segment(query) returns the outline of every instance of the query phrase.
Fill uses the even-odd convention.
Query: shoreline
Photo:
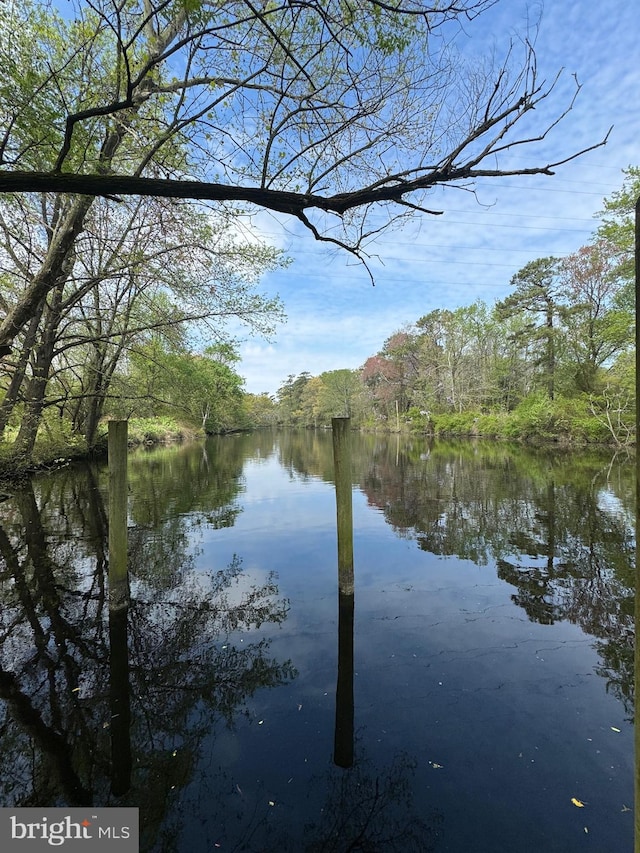
[[[502,433],[465,430],[437,429],[432,430],[377,428],[365,425],[353,427],[353,432],[387,435],[395,435],[432,441],[457,439],[464,440],[495,441],[539,449],[545,447],[578,451],[589,448],[616,451],[625,451],[632,455],[636,452],[636,444],[617,445],[614,441],[590,441],[586,438],[565,433],[513,436]],[[89,449],[80,445],[58,444],[48,446],[49,453],[37,447],[32,458],[23,462],[11,455],[10,447],[0,445],[0,486],[15,483],[39,473],[58,470],[70,464],[107,457],[107,435],[105,430],[95,446]],[[203,430],[175,422],[169,425],[161,420],[147,419],[132,419],[133,430],[128,437],[128,448],[132,450],[144,447],[156,447],[176,445],[204,440],[209,436]],[[273,427],[256,426],[231,429],[210,435],[230,435]],[[276,429],[311,430],[330,430],[331,426],[290,426],[278,425]],[[6,495],[0,487],[0,502]]]

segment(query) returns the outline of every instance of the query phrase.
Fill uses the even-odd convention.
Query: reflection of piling
[[[350,418],[333,418],[332,422],[337,515],[339,610],[338,633],[338,668],[334,748],[334,761],[336,765],[347,768],[352,766],[354,755],[354,696],[353,687],[354,665],[354,592],[353,537],[351,457],[350,448]]]
[[[111,790],[114,796],[122,796],[129,790],[131,782],[131,771],[130,708],[129,673],[127,630],[128,608],[124,607],[117,610],[110,610],[109,617],[110,660],[110,705],[111,717],[110,724],[111,746]]]
[[[636,359],[636,584],[635,607],[635,667],[634,690],[635,701],[634,728],[635,750],[635,853],[640,853],[640,723],[639,719],[640,695],[640,545],[638,533],[640,528],[640,456],[637,445],[640,425],[640,198],[636,201],[635,214],[635,327]]]
[[[128,497],[127,474],[127,421],[110,421],[108,425],[109,506],[109,606],[112,611],[127,608],[129,599],[127,553],[127,509]]]
[[[120,796],[129,791],[131,776],[130,712],[127,624],[129,599],[127,540],[128,480],[127,475],[128,429],[127,421],[110,421],[108,427],[109,507],[109,611],[110,665],[111,755],[111,789],[114,796]]]
[[[334,763],[338,766],[346,768],[353,766],[354,754],[354,692],[353,687],[354,667],[354,596],[339,592],[338,649],[338,673],[336,695],[336,708],[334,746]]]

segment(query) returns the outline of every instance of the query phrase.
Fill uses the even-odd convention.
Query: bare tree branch
[[[482,169],[466,166],[437,169],[405,181],[392,174],[383,184],[328,196],[256,187],[246,187],[200,181],[161,179],[120,175],[20,172],[0,171],[0,193],[33,192],[50,192],[89,196],[102,196],[116,199],[120,196],[138,195],[170,198],[251,203],[277,212],[298,216],[306,210],[313,208],[340,215],[348,211],[368,204],[384,202],[404,203],[406,195],[441,185],[478,178],[529,175],[554,175],[554,169],[606,144],[608,135],[604,139],[562,159],[539,166],[510,169]],[[499,150],[505,150],[517,143],[510,143]]]
[[[395,206],[397,219],[412,213],[434,214],[426,197],[435,186],[470,184],[479,179],[519,175],[550,175],[558,167],[605,143],[607,138],[545,163],[510,169],[507,153],[524,146],[534,150],[571,111],[574,99],[534,132],[519,132],[525,118],[556,89],[557,75],[548,85],[539,76],[534,49],[525,36],[519,65],[512,45],[502,63],[466,61],[454,42],[464,28],[498,0],[348,0],[288,0],[268,5],[249,0],[221,6],[213,0],[190,4],[161,0],[118,0],[74,0],[78,26],[57,17],[52,28],[32,26],[33,42],[20,33],[20,11],[0,9],[0,17],[17,37],[0,45],[15,76],[16,94],[6,85],[0,109],[7,117],[0,141],[0,193],[52,193],[65,200],[48,226],[50,234],[42,262],[0,324],[0,346],[9,344],[64,273],[95,197],[151,196],[253,205],[297,218],[316,239],[346,250],[365,263],[364,242],[373,232],[365,219],[374,206]],[[313,213],[336,215],[342,231],[327,233]],[[23,91],[19,69],[27,65],[38,70]]]

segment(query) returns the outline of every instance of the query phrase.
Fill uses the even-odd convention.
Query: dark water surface
[[[143,851],[453,851],[457,853],[631,851],[633,842],[633,467],[629,460],[603,455],[513,451],[497,444],[430,444],[421,440],[353,435],[355,616],[340,615],[343,649],[353,640],[353,668],[343,659],[338,706],[338,607],[335,510],[330,433],[264,433],[215,439],[200,445],[135,454],[130,457],[129,538],[132,598],[126,621],[108,616],[107,474],[105,466],[69,468],[34,480],[0,505],[0,656],[1,806],[128,805],[140,807]]]

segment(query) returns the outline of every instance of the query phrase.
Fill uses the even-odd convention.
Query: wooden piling
[[[353,566],[353,530],[350,419],[346,418],[332,418],[334,466],[334,474],[336,493],[339,591],[348,595],[353,595],[354,589]]]
[[[108,423],[109,510],[109,608],[114,611],[128,607],[129,595],[127,551],[128,547],[127,532],[128,493],[127,470],[128,436],[128,424],[126,420],[120,421],[113,420]]]
[[[333,418],[332,422],[334,463],[334,475],[336,491],[338,554],[338,668],[334,744],[334,764],[344,768],[352,767],[354,759],[354,580],[352,491],[350,418]]]
[[[635,205],[635,318],[636,416],[636,543],[635,629],[634,692],[636,706],[634,717],[635,784],[634,832],[635,838],[634,848],[636,853],[640,853],[640,717],[637,709],[640,695],[640,542],[639,538],[640,528],[640,454],[638,448],[638,438],[640,427],[640,197]]]

